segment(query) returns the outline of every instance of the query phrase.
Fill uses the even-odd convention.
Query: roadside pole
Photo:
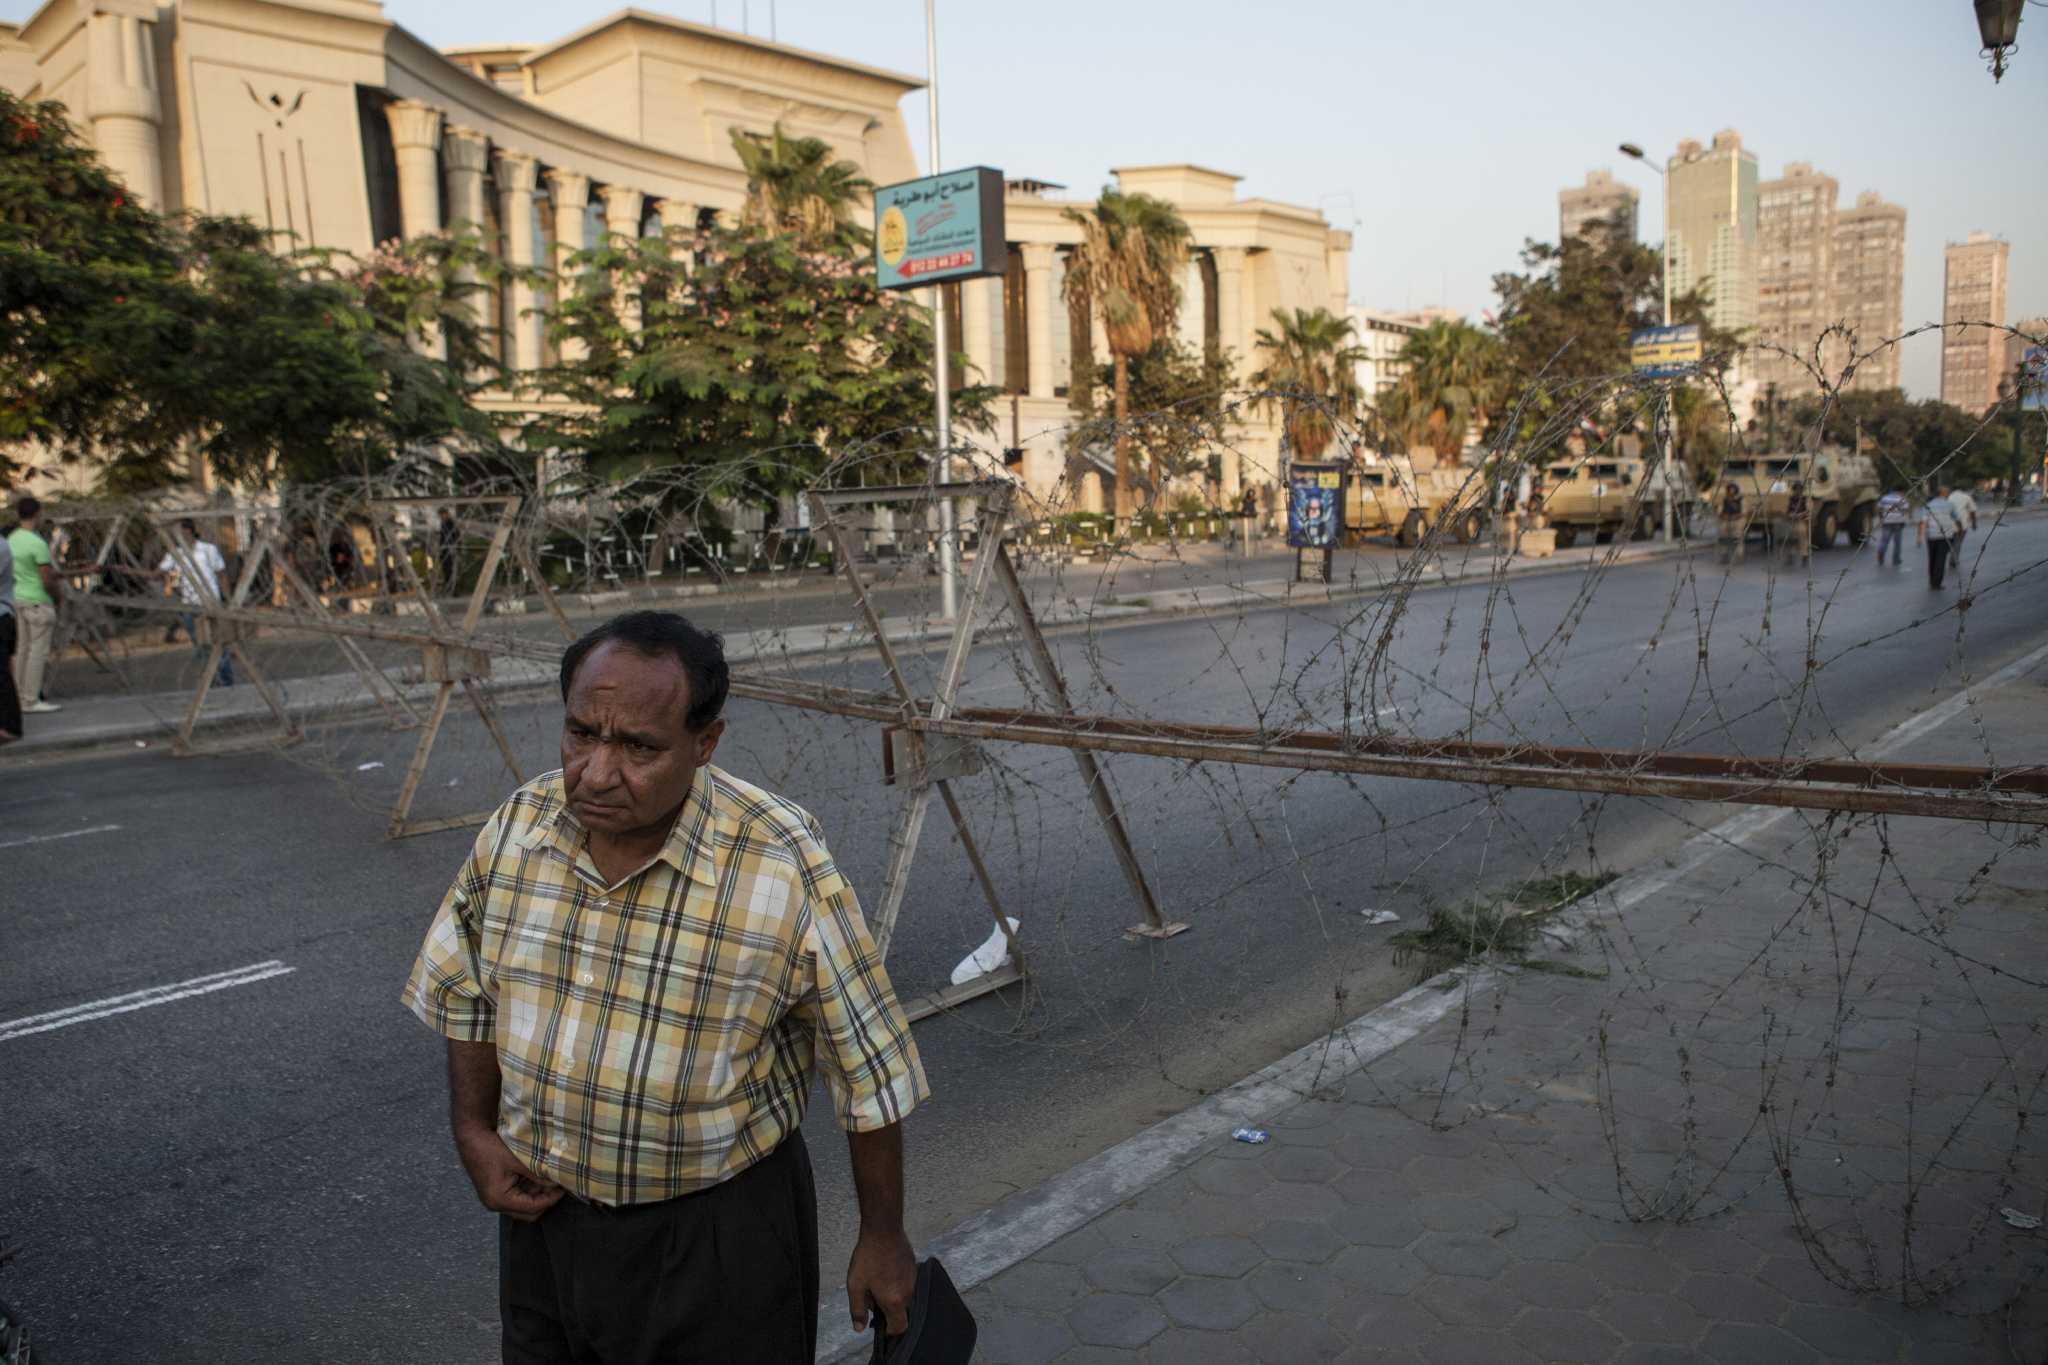
[[[950,342],[943,281],[932,285],[932,303],[935,355],[935,410],[937,449],[930,469],[934,487],[949,482],[951,435],[950,394]],[[941,582],[941,619],[951,621],[957,616],[959,548],[956,531],[955,507],[950,496],[940,496],[937,501],[939,516],[939,570]],[[937,71],[934,0],[924,0],[927,43],[927,88],[930,173],[937,176],[941,166],[938,75]]]

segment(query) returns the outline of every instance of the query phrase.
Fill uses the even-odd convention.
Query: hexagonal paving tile
[[[1316,1317],[1290,1313],[1270,1313],[1254,1318],[1238,1335],[1249,1342],[1257,1358],[1268,1365],[1301,1365],[1335,1359],[1350,1344],[1327,1323]]]
[[[1657,1256],[1645,1254],[1642,1248],[1609,1242],[1605,1242],[1595,1246],[1578,1258],[1578,1262],[1613,1288],[1647,1292],[1668,1292],[1676,1287],[1681,1274],[1672,1266]]]
[[[1300,1146],[1278,1149],[1264,1164],[1275,1180],[1316,1184],[1327,1184],[1348,1173],[1350,1168],[1327,1150],[1315,1147]]]
[[[1542,1261],[1518,1261],[1505,1269],[1501,1277],[1502,1285],[1532,1306],[1565,1309],[1589,1309],[1607,1296],[1607,1288],[1590,1271],[1576,1264]]]
[[[1898,1354],[1901,1333],[1893,1324],[1868,1313],[1844,1313],[1838,1310],[1808,1305],[1794,1305],[1779,1325],[1835,1360],[1891,1360]]]
[[[1347,1244],[1326,1223],[1292,1219],[1281,1219],[1265,1223],[1253,1230],[1252,1237],[1271,1257],[1281,1260],[1320,1263],[1328,1260]]]
[[[1409,1246],[1426,1231],[1419,1222],[1396,1206],[1374,1209],[1341,1206],[1327,1211],[1326,1222],[1338,1236],[1355,1245],[1395,1248]]]
[[[1149,1345],[1148,1354],[1150,1359],[1163,1365],[1245,1365],[1253,1359],[1247,1346],[1233,1333],[1223,1333],[1177,1327],[1171,1327]]]
[[[1629,1342],[1687,1344],[1697,1340],[1707,1324],[1686,1300],[1667,1294],[1646,1294],[1623,1290],[1614,1293],[1594,1311],[1596,1316],[1613,1327]]]
[[[1501,1272],[1509,1258],[1496,1240],[1482,1235],[1431,1232],[1424,1235],[1414,1246],[1413,1253],[1429,1268],[1441,1274],[1475,1278],[1492,1278]]]
[[[1064,1323],[1058,1319],[1004,1310],[991,1313],[977,1312],[977,1361],[985,1360],[990,1365],[1045,1365],[1075,1345],[1075,1339]]]
[[[1521,1365],[1525,1362],[1534,1363],[1537,1358],[1515,1340],[1512,1333],[1460,1326],[1449,1328],[1422,1346],[1421,1357],[1432,1365]]]
[[[1192,1181],[1202,1189],[1214,1194],[1240,1196],[1258,1191],[1271,1183],[1272,1178],[1265,1168],[1265,1161],[1221,1161],[1212,1156],[1205,1158],[1190,1169]]]
[[[1121,1249],[1136,1246],[1163,1248],[1188,1237],[1192,1233],[1174,1214],[1120,1207],[1098,1219],[1096,1225],[1109,1249]]]
[[[1413,1254],[1404,1249],[1369,1247],[1352,1247],[1339,1252],[1329,1265],[1331,1272],[1340,1280],[1356,1289],[1371,1293],[1398,1295],[1409,1293],[1428,1278],[1428,1270]]]
[[[1244,1280],[1263,1303],[1276,1311],[1315,1314],[1327,1313],[1346,1293],[1344,1284],[1325,1266],[1273,1261],[1252,1271]]]
[[[1714,1321],[1729,1321],[1772,1325],[1782,1319],[1790,1301],[1774,1287],[1763,1282],[1755,1275],[1696,1274],[1688,1275],[1676,1292],[1705,1317]]]
[[[1518,1215],[1503,1212],[1490,1203],[1473,1195],[1440,1193],[1421,1196],[1409,1203],[1407,1211],[1429,1229],[1437,1231],[1488,1234],[1514,1226]]]
[[[1451,1277],[1435,1277],[1417,1292],[1414,1299],[1448,1325],[1492,1329],[1506,1328],[1528,1306],[1520,1296],[1498,1283]]]
[[[1152,1294],[1174,1281],[1180,1273],[1177,1264],[1163,1251],[1142,1246],[1101,1251],[1082,1266],[1087,1281],[1097,1289],[1113,1293]]]
[[[1055,1312],[1088,1293],[1088,1286],[1078,1267],[1027,1259],[988,1281],[988,1290],[1002,1302],[1028,1311]]]
[[[1803,1342],[1778,1328],[1751,1324],[1722,1323],[1710,1328],[1703,1338],[1700,1348],[1705,1357],[1723,1365],[1755,1365],[1767,1361],[1774,1365],[1800,1365],[1821,1360],[1821,1355]]]
[[[1413,1353],[1416,1348],[1442,1331],[1442,1321],[1408,1296],[1358,1293],[1347,1297],[1340,1310],[1332,1315],[1333,1319],[1345,1327],[1353,1340],[1364,1345]]]
[[[1520,1259],[1548,1261],[1577,1261],[1596,1244],[1583,1219],[1566,1216],[1540,1216],[1514,1214],[1514,1224],[1496,1235],[1495,1240],[1512,1255]]]
[[[1234,1236],[1202,1236],[1169,1247],[1168,1253],[1184,1271],[1190,1274],[1218,1277],[1234,1277],[1242,1275],[1263,1261],[1264,1253],[1248,1239]]]
[[[1171,1319],[1186,1327],[1215,1331],[1226,1331],[1239,1327],[1263,1309],[1243,1280],[1190,1276],[1179,1280],[1158,1294],[1157,1298]]]
[[[1065,1321],[1076,1338],[1084,1344],[1131,1349],[1141,1347],[1166,1328],[1166,1318],[1158,1304],[1148,1297],[1097,1293],[1087,1297],[1066,1314]]]
[[[1581,1312],[1538,1308],[1530,1308],[1515,1323],[1515,1335],[1534,1355],[1547,1362],[1569,1362],[1573,1365],[1596,1365],[1611,1360],[1623,1344],[1622,1339],[1604,1324]],[[1750,1365],[1760,1365],[1765,1358],[1759,1356]]]

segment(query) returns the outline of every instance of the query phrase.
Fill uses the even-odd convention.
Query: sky
[[[1614,152],[1625,139],[1662,158],[1682,139],[1738,129],[1767,179],[1800,160],[1838,178],[1845,207],[1865,188],[1907,208],[1906,325],[1939,319],[1944,245],[1980,228],[2012,242],[2009,319],[2048,315],[2048,184],[2036,142],[2048,118],[2048,2],[2030,0],[2012,67],[1997,86],[1982,63],[1970,0],[1471,0],[1456,6],[1401,1],[1036,0],[1028,6],[937,0],[942,147],[947,165],[987,164],[1092,194],[1114,165],[1190,161],[1244,176],[1240,193],[1318,207],[1353,233],[1352,302],[1387,309],[1445,303],[1475,317],[1493,304],[1492,275],[1515,268],[1525,238],[1555,239],[1557,190],[1604,166],[1640,189],[1645,239],[1661,235],[1657,173]],[[913,0],[645,0],[640,7],[769,37],[796,45],[921,76],[926,66],[922,3]],[[611,0],[384,0],[386,15],[434,44],[551,40],[620,7]],[[1927,336],[1905,348],[1904,384],[1915,397],[1938,393],[1938,345]],[[926,113],[921,93],[902,106],[923,165]],[[25,18],[33,0],[0,0],[0,17]]]

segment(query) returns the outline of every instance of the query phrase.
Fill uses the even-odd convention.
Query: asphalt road
[[[295,753],[179,762],[153,755],[42,766],[16,775],[0,794],[0,1079],[10,1140],[0,1155],[0,1238],[26,1248],[0,1284],[59,1361],[480,1361],[495,1357],[494,1227],[470,1195],[445,1138],[438,1042],[396,1004],[421,933],[465,846],[461,833],[385,843],[377,808],[394,791],[410,738],[359,725],[316,737]],[[1164,944],[1130,942],[1117,931],[1135,916],[1065,753],[1007,748],[961,790],[1033,958],[1034,1000],[988,1000],[919,1028],[937,1098],[909,1124],[912,1233],[923,1237],[1114,1142],[1403,989],[1414,979],[1358,911],[1390,907],[1405,918],[1544,867],[1640,864],[1718,812],[1556,793],[1489,794],[1438,784],[1109,761],[1133,835],[1162,902],[1193,931]],[[1412,597],[1065,633],[1056,641],[1082,708],[1203,719],[1331,724],[1752,752],[1842,752],[2039,641],[2048,627],[2048,520],[2033,518],[1973,542],[1979,588],[1965,613],[1920,576],[1841,551],[1819,558],[1812,580],[1682,560],[1424,591]],[[864,895],[877,894],[894,792],[881,786],[872,729],[739,702],[720,761],[810,806]],[[934,811],[891,962],[905,992],[938,986],[989,923],[957,846]],[[505,783],[473,723],[438,751],[423,804],[451,811],[501,794]],[[829,1286],[842,1269],[853,1213],[842,1150],[821,1107],[813,1121]],[[1005,648],[972,655],[968,699],[993,703],[1023,696]],[[515,741],[538,768],[552,747],[553,707],[527,706],[510,716]],[[118,996],[247,967],[237,982],[150,1008]],[[1957,762],[2016,761],[2006,737],[1982,732]],[[875,668],[862,661],[810,674],[873,687]]]

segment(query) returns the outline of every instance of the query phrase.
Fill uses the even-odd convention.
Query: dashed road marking
[[[117,824],[111,824],[54,834],[42,835],[0,842],[0,849],[10,848],[63,840],[101,833],[119,831],[123,827]]]

